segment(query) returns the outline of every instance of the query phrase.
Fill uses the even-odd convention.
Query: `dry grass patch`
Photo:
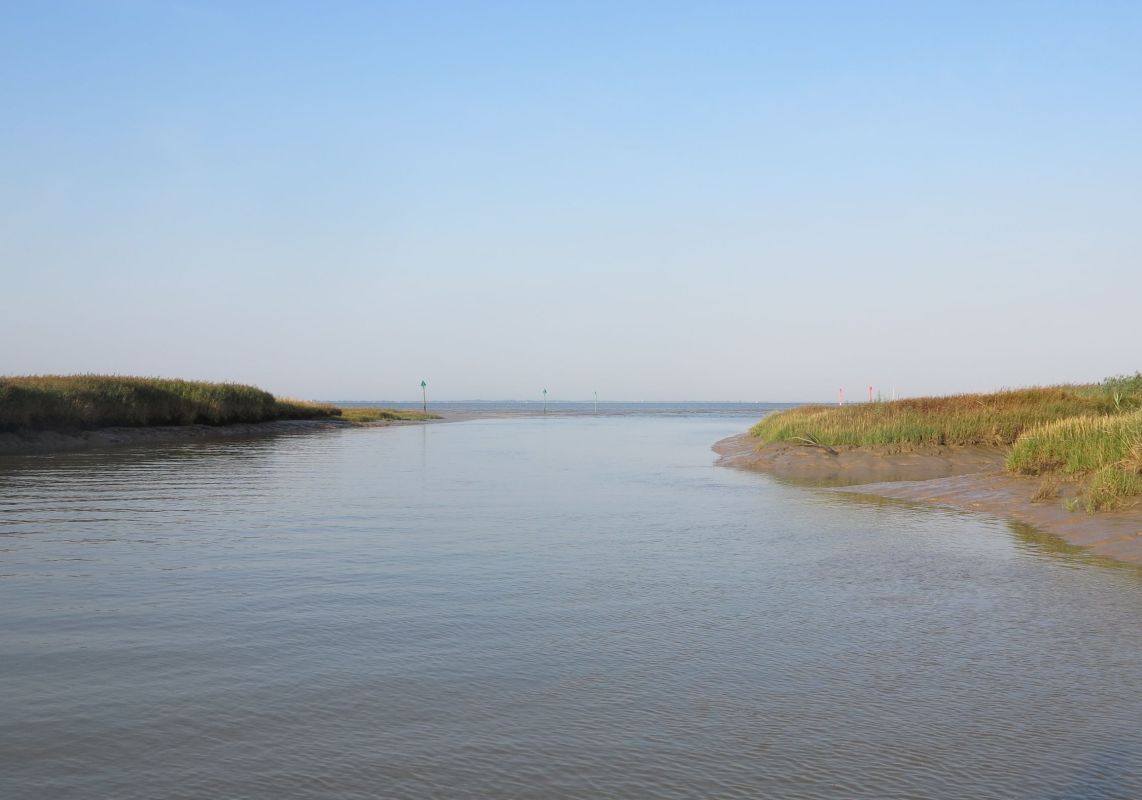
[[[363,423],[385,421],[423,421],[441,419],[440,415],[420,411],[395,409],[375,407],[347,407],[341,409],[341,418],[347,421],[358,423]]]

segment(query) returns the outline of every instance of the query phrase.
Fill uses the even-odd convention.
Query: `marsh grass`
[[[1112,412],[1113,403],[1104,393],[1078,391],[1073,387],[1050,387],[1006,391],[990,394],[968,394],[945,397],[932,397],[842,406],[806,406],[770,414],[753,427],[751,433],[765,444],[805,438],[826,445],[839,446],[897,445],[926,446],[1010,446],[1023,431],[1033,426],[1072,416]]]
[[[1069,418],[1033,427],[1018,438],[1007,457],[1007,467],[1012,473],[1028,475],[1061,475],[1085,480],[1084,503],[1088,510],[1108,510],[1128,504],[1132,498],[1142,495],[1142,408],[1127,413]]]
[[[1116,414],[1142,407],[1142,372],[1137,372],[1133,375],[1121,375],[1108,378],[1097,385],[1080,387],[1080,390],[1107,398],[1113,404]]]
[[[349,422],[362,423],[385,421],[423,421],[441,419],[440,415],[418,411],[371,407],[346,407],[341,410],[341,418]]]
[[[276,398],[270,393],[248,385],[104,375],[0,377],[0,430],[88,429],[101,427],[248,423],[287,419],[324,419],[340,417],[340,410],[329,405]]]
[[[939,446],[977,446],[1010,447],[1006,468],[1016,474],[1039,475],[1045,478],[1033,499],[1041,502],[1058,496],[1061,479],[1080,483],[1082,498],[1067,504],[1082,504],[1091,511],[1123,507],[1142,495],[1142,373],[1112,377],[1096,384],[1019,389],[994,393],[921,398],[843,406],[805,406],[768,415],[750,430],[764,444],[783,442],[821,446],[884,446],[900,448]]]

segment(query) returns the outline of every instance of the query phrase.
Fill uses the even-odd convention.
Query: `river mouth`
[[[1142,583],[1137,572],[1100,565],[992,516],[849,499],[715,466],[710,443],[746,429],[757,417],[695,414],[524,417],[11,459],[0,466],[0,692],[0,795],[21,798],[587,797],[1008,798],[1142,796],[1139,684],[1142,680]]]

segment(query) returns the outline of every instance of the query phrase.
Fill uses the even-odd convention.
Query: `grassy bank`
[[[775,413],[760,421],[750,432],[764,444],[786,442],[832,446],[886,446],[904,448],[938,446],[978,446],[1009,447],[1008,468],[1011,472],[1082,482],[1082,500],[1090,510],[1117,508],[1142,495],[1142,373],[1108,379],[1098,384],[1033,388],[993,393],[923,398],[843,406],[807,406]]]
[[[1142,494],[1142,410],[1114,415],[1074,417],[1032,428],[1019,437],[1008,456],[1008,470],[1018,474],[1064,477],[1083,480],[1085,484],[1082,500],[1088,510],[1103,510],[1121,507]]]
[[[75,376],[38,376],[0,377],[0,430],[41,430],[86,429],[117,426],[140,426],[250,423],[289,419],[326,419],[339,417],[341,412],[334,406],[276,398],[270,393],[247,385],[116,376],[79,375]]]
[[[1102,394],[1080,392],[1071,387],[1051,387],[978,394],[922,398],[841,406],[806,406],[769,415],[751,430],[764,443],[785,441],[800,437],[810,438],[823,444],[860,446],[867,445],[965,446],[970,445],[999,446],[1010,445],[1029,427],[1073,416],[1111,413],[1114,404]]]

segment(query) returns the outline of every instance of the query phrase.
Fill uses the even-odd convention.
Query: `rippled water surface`
[[[986,517],[851,499],[712,466],[711,442],[744,429],[753,419],[723,415],[520,418],[0,460],[0,798],[423,798],[427,797],[1108,798],[1142,798],[1142,577],[1062,550],[1032,532]]]

